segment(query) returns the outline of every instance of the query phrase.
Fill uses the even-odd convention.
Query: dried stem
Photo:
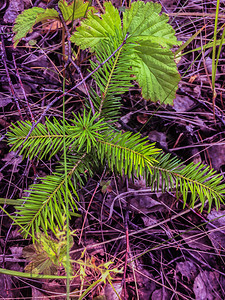
[[[23,84],[21,80],[21,78],[17,67],[15,58],[15,54],[13,52],[12,57],[13,55],[13,61],[16,72],[16,74],[18,78],[21,88],[24,98],[26,102],[27,106],[32,122],[33,123],[35,122],[34,117],[31,110],[30,105],[27,98],[26,93],[24,89]]]
[[[84,80],[84,86],[91,108],[93,114],[94,116],[95,112],[94,106],[89,93],[87,86],[82,73],[80,69],[74,61],[73,62],[71,51],[71,43],[70,39],[71,35],[69,31],[68,27],[63,17],[62,13],[58,7],[57,5],[56,8],[55,8],[59,14],[59,16],[67,34],[68,50],[68,57],[67,61],[65,65],[65,70],[70,63],[75,67],[75,68],[78,72],[82,80]]]
[[[2,30],[1,31],[1,42],[2,58],[6,73],[10,89],[11,96],[15,103],[16,103],[17,109],[19,113],[21,120],[23,120],[23,118],[21,110],[19,104],[19,102],[15,94],[15,91],[10,77],[8,67],[6,62],[6,58],[7,58],[5,49],[4,36]]]

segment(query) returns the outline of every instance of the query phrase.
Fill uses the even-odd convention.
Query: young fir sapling
[[[63,176],[65,165],[63,158],[53,174],[39,179],[39,183],[33,184],[29,189],[29,196],[22,199],[22,204],[16,206],[17,212],[16,223],[20,225],[25,236],[29,230],[33,235],[42,229],[46,234],[49,229],[54,231],[56,224],[62,229],[63,225],[65,206],[65,188],[68,187],[67,196],[71,215],[76,212],[78,196],[76,191],[78,186],[82,186],[87,175],[92,176],[95,169],[99,162],[121,176],[136,177],[144,176],[147,184],[154,190],[164,190],[175,189],[178,196],[183,196],[184,206],[188,200],[192,208],[198,199],[202,204],[202,210],[207,200],[210,211],[213,202],[218,209],[224,197],[225,188],[223,177],[207,166],[200,163],[184,165],[179,159],[170,157],[138,134],[118,132],[113,123],[119,118],[121,104],[120,97],[133,86],[134,80],[139,84],[144,99],[172,105],[180,78],[171,48],[180,44],[175,37],[175,32],[168,22],[168,16],[161,12],[161,5],[151,2],[145,3],[141,1],[134,2],[122,12],[122,22],[119,10],[114,7],[111,2],[104,2],[104,13],[100,14],[98,10],[81,0],[76,0],[77,10],[72,11],[73,1],[68,5],[66,1],[60,0],[58,6],[68,24],[72,19],[81,18],[80,23],[69,40],[83,50],[88,50],[94,54],[96,59],[90,62],[90,71],[96,84],[91,86],[84,110],[65,123],[55,118],[45,120],[45,125],[38,122],[34,126],[28,121],[20,121],[13,125],[7,133],[8,143],[12,146],[11,150],[17,151],[25,157],[32,159],[50,158],[57,154],[61,156],[65,142],[67,154],[67,174]],[[15,35],[14,40],[14,46],[29,32],[37,22],[44,22],[52,18],[60,20],[57,10],[45,10],[37,8],[32,8],[25,11],[17,18],[14,28]],[[94,106],[95,115],[90,108],[90,103]]]

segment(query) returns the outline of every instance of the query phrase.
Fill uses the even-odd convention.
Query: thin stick
[[[189,16],[198,17],[210,17],[215,19],[216,15],[215,13],[206,13],[190,12],[185,12],[179,13],[179,12],[177,13],[168,13],[169,16],[180,17],[185,17]],[[223,19],[225,19],[225,14],[218,14],[218,18]]]
[[[215,17],[214,32],[213,44],[212,59],[212,87],[213,97],[212,99],[213,107],[214,121],[216,125],[215,110],[215,102],[217,94],[216,91],[215,86],[216,68],[216,61],[215,63],[216,55],[216,50],[217,32],[218,16],[219,12],[220,0],[217,0],[216,11]]]
[[[123,289],[124,295],[125,298],[126,296],[126,279],[127,269],[128,259],[130,252],[129,234],[128,228],[129,212],[130,204],[128,200],[125,215],[124,222],[124,226],[126,238],[126,245],[124,267],[124,272],[122,282],[121,284]]]
[[[206,108],[208,110],[214,114],[215,114],[215,115],[222,124],[225,125],[225,122],[224,117],[221,110],[220,114],[215,106],[214,110],[216,111],[213,111],[210,106],[205,103],[206,102],[202,100],[197,98],[185,91],[184,90],[183,88],[179,87],[179,90],[181,93],[186,95],[192,99],[196,102],[200,104]]]
[[[23,84],[21,80],[21,78],[16,64],[15,55],[16,54],[12,53],[13,61],[16,72],[16,74],[18,78],[21,88],[23,95],[27,105],[28,111],[29,111],[32,122],[33,124],[35,121],[35,120],[31,110],[30,105],[27,98],[26,93],[24,89]]]
[[[100,186],[100,182],[101,182],[103,177],[105,173],[105,169],[107,168],[105,168],[98,183],[97,184],[92,196],[90,201],[89,202],[86,212],[83,223],[81,230],[81,231],[78,243],[79,245],[81,242],[81,240],[84,228],[87,218],[88,213],[93,200],[99,186]]]
[[[49,8],[54,6],[58,1],[59,0],[52,0],[47,4],[46,8]]]
[[[33,5],[35,7],[39,5],[42,0],[36,0]]]
[[[67,61],[65,65],[65,70],[69,64],[70,63],[73,65],[78,72],[82,80],[84,80],[84,78],[82,73],[80,69],[73,60],[72,58],[71,49],[71,43],[70,39],[71,35],[69,31],[68,27],[63,17],[62,13],[58,7],[57,5],[55,8],[59,14],[59,16],[63,25],[65,29],[67,34],[68,50],[68,57]],[[84,85],[86,93],[88,97],[88,98],[91,108],[93,114],[94,116],[95,112],[94,106],[89,93],[87,86],[85,81],[84,81]]]
[[[16,103],[17,109],[19,113],[21,120],[23,120],[22,112],[21,111],[17,97],[16,97],[14,88],[10,77],[8,67],[6,61],[7,58],[5,48],[4,37],[2,33],[1,36],[1,44],[2,54],[2,58],[6,73],[10,89],[11,96],[15,103]]]

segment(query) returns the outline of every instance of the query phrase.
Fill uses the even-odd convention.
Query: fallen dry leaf
[[[4,22],[12,24],[15,20],[18,15],[24,10],[24,4],[23,0],[10,0],[9,3],[9,5],[3,17]]]
[[[196,266],[192,261],[187,260],[183,262],[178,262],[176,265],[176,272],[181,274],[183,281],[183,277],[186,277],[188,282],[193,281],[196,276],[198,272],[198,270]]]
[[[195,75],[191,76],[188,82],[191,83],[193,83],[198,76],[196,73]]]
[[[175,99],[174,100],[174,104],[173,109],[177,112],[183,112],[187,111],[194,105],[194,101],[192,100],[187,96],[185,96],[177,95]]]
[[[201,230],[193,230],[188,232],[182,233],[182,231],[178,231],[181,233],[181,236],[190,248],[197,249],[205,251],[210,251],[211,249],[210,241],[209,240],[205,233],[200,231]]]
[[[169,300],[171,299],[171,295],[167,289],[164,289],[164,291],[161,287],[161,289],[158,289],[153,292],[151,298],[151,300],[161,300],[161,299],[165,300]]]
[[[219,275],[219,274],[215,272],[203,271],[201,271],[197,277],[196,277],[194,282],[193,289],[195,295],[195,299],[198,300],[209,300],[222,299],[217,297],[218,295],[217,290],[218,292],[219,286],[219,281],[218,283]]]
[[[117,300],[118,298],[117,293],[120,297],[122,292],[122,287],[121,282],[117,283],[113,283],[114,290],[112,287],[108,282],[105,286],[105,296],[107,300]]]
[[[208,235],[211,242],[215,249],[216,249],[217,253],[221,253],[221,249],[222,250],[224,251],[225,247],[225,211],[217,211],[213,210],[208,214],[207,219],[213,222],[210,222],[215,226],[213,226],[209,223],[207,224],[207,228],[209,231]]]
[[[18,169],[17,168],[22,161],[22,156],[20,155],[21,156],[16,156],[16,153],[14,151],[10,151],[12,152],[7,153],[3,159],[1,160],[6,162],[10,165],[13,165],[13,172],[18,172]]]

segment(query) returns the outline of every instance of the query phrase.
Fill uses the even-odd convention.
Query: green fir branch
[[[159,190],[163,191],[176,189],[177,197],[182,196],[185,207],[188,200],[190,206],[193,207],[198,199],[199,199],[202,204],[201,210],[202,210],[207,200],[209,205],[208,209],[210,212],[213,202],[218,210],[220,206],[220,203],[224,203],[225,185],[223,182],[223,176],[217,173],[216,171],[201,163],[195,164],[192,162],[185,166],[178,158],[170,158],[170,154],[161,154],[156,157],[157,163],[153,163],[152,167],[152,172],[150,172],[146,169],[147,184],[151,186],[152,190]]]
[[[97,148],[97,152],[98,156],[102,163],[106,159],[109,167],[112,171],[116,170],[121,176],[126,175],[130,177],[135,175],[138,177],[142,175],[145,167],[150,168],[154,162],[156,163],[155,156],[162,150],[155,148],[154,144],[148,144],[147,138],[141,138],[139,134],[132,135],[130,132],[122,133],[115,133],[115,131],[108,131],[105,136],[104,140],[100,141]]]
[[[38,123],[27,139],[27,136],[32,126],[31,122],[27,121],[28,122],[21,121],[17,122],[17,125],[13,124],[7,134],[8,143],[12,145],[11,151],[15,151],[21,148],[19,154],[30,158],[31,159],[37,156],[40,159],[47,156],[51,157],[63,150],[63,124],[54,118],[52,122],[47,118],[45,124]],[[84,109],[83,118],[79,113],[78,116],[74,115],[74,119],[69,123],[65,121],[65,145],[67,151],[77,148],[78,152],[85,144],[86,150],[83,151],[89,152],[92,146],[96,145],[96,140],[101,138],[98,132],[107,129],[108,125],[101,119],[97,122],[98,114],[92,117],[91,112],[87,113]]]
[[[15,206],[18,215],[16,218],[16,223],[24,227],[23,233],[27,236],[27,231],[31,231],[33,236],[42,229],[47,235],[47,230],[49,229],[54,232],[55,224],[61,229],[64,225],[65,201],[65,174],[55,172],[51,175],[41,178],[41,183],[34,184],[27,190],[28,196],[22,198],[23,204],[19,206]],[[72,159],[70,160],[70,164],[68,164],[67,173],[68,188],[67,193],[69,209],[73,212],[77,208],[75,198],[79,199],[75,188],[78,182],[83,183],[80,174],[85,173],[87,167],[90,163],[86,164],[85,159],[86,153],[85,153],[79,157],[73,157],[73,166],[71,166]],[[77,173],[79,176],[76,178]]]
[[[131,82],[132,76],[132,70],[130,67],[130,58],[134,52],[134,47],[124,44],[112,58],[103,65],[104,66],[92,75],[99,89],[100,95],[91,88],[91,94],[92,100],[96,110],[99,112],[100,116],[109,121],[109,120],[114,121],[118,120],[119,115],[119,111],[121,104],[121,95],[128,91],[133,85]],[[95,52],[97,61],[101,63],[107,59],[120,45],[124,38],[119,35],[119,33],[113,37],[109,37],[105,44],[101,43]],[[93,70],[95,70],[98,64],[92,61],[90,62]]]

